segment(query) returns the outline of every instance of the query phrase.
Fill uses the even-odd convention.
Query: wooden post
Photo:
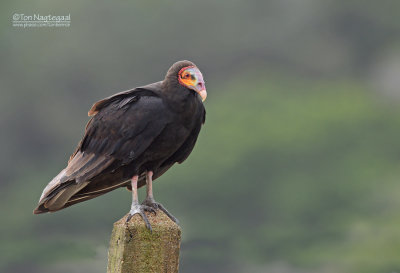
[[[115,223],[113,228],[108,255],[108,273],[148,273],[152,272],[159,273],[177,273],[179,265],[179,255],[181,235],[181,230],[179,226],[168,218],[162,211],[157,210],[157,215],[150,213],[146,213],[153,230],[152,233],[147,229],[142,218],[138,215],[134,215],[128,223],[125,223],[127,215]]]

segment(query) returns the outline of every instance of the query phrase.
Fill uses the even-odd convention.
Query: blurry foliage
[[[122,2],[90,1],[81,3],[8,1],[2,2],[0,12],[4,20],[0,27],[0,91],[0,149],[0,213],[1,217],[0,272],[72,272],[71,266],[64,270],[56,264],[73,263],[79,269],[84,258],[86,273],[91,269],[86,259],[95,259],[97,248],[107,246],[113,222],[129,211],[130,194],[122,189],[53,214],[36,216],[31,213],[44,186],[64,165],[82,135],[87,111],[95,100],[119,91],[162,79],[167,68],[178,59],[190,59],[197,63],[205,76],[209,96],[206,102],[207,119],[193,153],[182,166],[176,166],[156,182],[155,196],[180,219],[184,235],[181,265],[182,272],[255,272],[255,266],[261,272],[274,272],[276,263],[288,264],[291,272],[393,272],[399,270],[400,232],[399,208],[400,119],[397,95],[389,98],[380,88],[400,77],[397,65],[386,61],[399,54],[400,7],[398,2],[289,0],[273,1],[188,1],[175,2]],[[67,29],[14,29],[9,21],[15,12],[29,14],[35,12],[61,14],[71,13],[72,25]],[[91,272],[97,272],[102,263],[96,263]],[[390,93],[397,92],[391,85]]]

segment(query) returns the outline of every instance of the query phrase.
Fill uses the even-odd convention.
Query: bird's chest
[[[176,113],[175,116],[174,120],[180,121],[178,122],[189,131],[191,131],[195,128],[202,123],[204,114],[204,107],[202,103],[196,97],[192,96],[191,97],[191,98],[185,101],[184,105],[181,107],[181,111]]]
[[[185,140],[190,134],[190,129],[186,128],[186,127],[179,123],[170,123],[165,127],[152,146],[153,148],[152,150],[160,151],[161,153],[165,152],[167,154],[173,151],[179,147]]]
[[[194,132],[196,127],[201,126],[201,121],[196,115],[191,117],[191,119],[184,120],[180,119],[176,119],[172,122],[168,123],[162,131],[153,142],[148,150],[148,154],[152,161],[153,160],[159,159],[162,161],[168,158],[176,152]]]
[[[198,134],[197,128],[201,127],[204,112],[202,110],[201,105],[197,105],[196,101],[189,101],[184,108],[180,108],[181,111],[171,111],[171,115],[166,125],[158,136],[154,140],[146,152],[146,157],[151,161],[164,161],[175,153],[185,142],[189,138],[194,134]]]

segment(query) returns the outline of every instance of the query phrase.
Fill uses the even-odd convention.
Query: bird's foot
[[[155,214],[156,214],[156,210],[153,207],[145,205],[133,204],[132,203],[131,209],[128,216],[126,220],[126,223],[128,223],[132,217],[136,214],[139,214],[142,218],[144,221],[147,228],[151,231],[152,231],[152,228],[148,219],[145,213],[145,211],[154,213]]]
[[[170,213],[168,211],[163,205],[155,201],[154,199],[147,198],[142,202],[142,206],[148,207],[152,208],[154,212],[158,209],[159,209],[165,213],[172,221],[178,224],[179,224],[179,222],[177,218],[175,217]]]

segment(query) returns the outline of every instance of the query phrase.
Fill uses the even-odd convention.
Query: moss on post
[[[146,214],[152,226],[153,232],[150,232],[146,227],[142,218],[138,215],[134,215],[129,223],[125,223],[127,215],[115,223],[112,233],[108,255],[108,273],[139,273],[160,272],[173,273],[178,272],[179,262],[179,255],[181,235],[181,230],[179,226],[168,218],[162,211],[158,210],[156,215],[149,213]]]

